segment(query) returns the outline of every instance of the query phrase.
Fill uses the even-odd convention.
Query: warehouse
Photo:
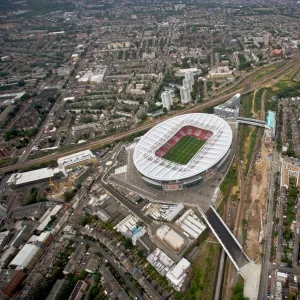
[[[51,220],[51,217],[56,215],[60,210],[62,207],[62,205],[56,205],[53,209],[49,209],[43,216],[40,221],[41,221],[37,228],[35,229],[38,231],[43,231],[48,224]]]
[[[166,219],[169,223],[170,222],[174,220],[175,218],[176,217],[181,213],[184,208],[184,205],[181,203],[179,203],[175,208],[168,213],[167,212]]]
[[[8,179],[7,184],[10,186],[14,186],[18,187],[23,185],[35,183],[48,180],[53,177],[56,178],[62,178],[67,176],[67,174],[64,169],[65,168],[43,168],[32,171],[12,174],[10,178]]]
[[[166,274],[175,263],[170,257],[161,250],[158,248],[156,248],[147,258],[147,260],[157,271],[160,275],[165,276]]]
[[[41,248],[35,245],[31,244],[25,244],[23,247],[11,262],[8,267],[18,270],[22,270],[26,268],[26,269],[31,270],[37,262],[42,255],[43,252],[42,252]]]
[[[157,236],[163,241],[176,251],[180,251],[185,245],[186,243],[185,239],[167,225],[162,225],[164,226],[159,227],[156,232]]]
[[[206,226],[198,217],[193,211],[192,209],[188,209],[179,219],[176,220],[175,224],[179,227],[184,231],[185,235],[189,236],[192,239],[197,239],[206,228]]]
[[[57,161],[59,167],[61,168],[65,167],[66,169],[73,168],[77,166],[83,165],[89,163],[97,163],[97,160],[94,154],[89,150],[85,150],[85,151],[78,152],[64,157],[59,158]]]
[[[175,290],[180,291],[184,283],[184,281],[187,275],[188,270],[189,270],[191,265],[189,261],[184,258],[182,258],[177,265],[172,268],[166,275],[166,277],[170,282],[175,289]]]

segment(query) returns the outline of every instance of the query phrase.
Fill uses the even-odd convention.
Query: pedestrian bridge
[[[242,247],[236,238],[230,230],[216,211],[213,206],[210,206],[206,213],[201,212],[204,219],[209,227],[213,232],[216,237],[224,249],[230,259],[237,269],[238,271],[244,266],[248,264],[250,260],[244,251]]]
[[[256,119],[248,118],[239,117],[235,119],[238,121],[236,122],[243,124],[249,125],[262,127],[266,128],[270,128],[269,127],[266,121],[264,121]]]
[[[212,205],[205,213],[197,206],[207,224],[214,234],[218,240],[228,256],[238,271],[244,279],[244,295],[251,300],[258,300],[259,287],[261,271],[261,265],[253,262],[247,255],[244,251],[241,245],[214,208]]]

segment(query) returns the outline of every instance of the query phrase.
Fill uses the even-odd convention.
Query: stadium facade
[[[196,113],[177,116],[169,119],[155,126],[142,137],[137,144],[134,150],[133,159],[134,164],[141,176],[147,183],[158,188],[169,191],[176,190],[180,190],[186,187],[193,186],[214,176],[218,170],[220,170],[229,157],[233,136],[231,127],[226,121],[219,117],[211,114]],[[200,145],[198,149],[191,153],[191,157],[186,164],[180,163],[180,155],[189,155],[191,148],[181,142],[186,137],[191,137],[195,139],[204,141]],[[172,161],[166,158],[171,150],[175,152],[181,143],[181,149],[178,149],[179,161]],[[182,150],[182,145],[187,148]]]

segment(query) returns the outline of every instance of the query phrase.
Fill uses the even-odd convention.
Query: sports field
[[[191,136],[185,136],[171,149],[163,156],[163,158],[176,163],[184,165],[187,164],[190,160],[205,143],[206,141],[201,140]]]

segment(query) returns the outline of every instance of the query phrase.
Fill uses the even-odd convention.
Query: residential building
[[[190,101],[191,100],[190,91],[189,87],[181,86],[183,87],[180,87],[181,103],[184,104],[188,104]]]
[[[73,290],[68,300],[81,300],[87,288],[87,283],[82,280],[79,280]]]
[[[61,291],[64,284],[66,280],[64,279],[60,279],[58,280],[57,280],[50,292],[47,298],[45,299],[48,300],[55,300],[57,296],[60,292]]]
[[[165,91],[161,94],[161,98],[164,109],[165,107],[168,111],[170,110],[172,105],[173,105],[173,99],[172,92],[170,91]]]

